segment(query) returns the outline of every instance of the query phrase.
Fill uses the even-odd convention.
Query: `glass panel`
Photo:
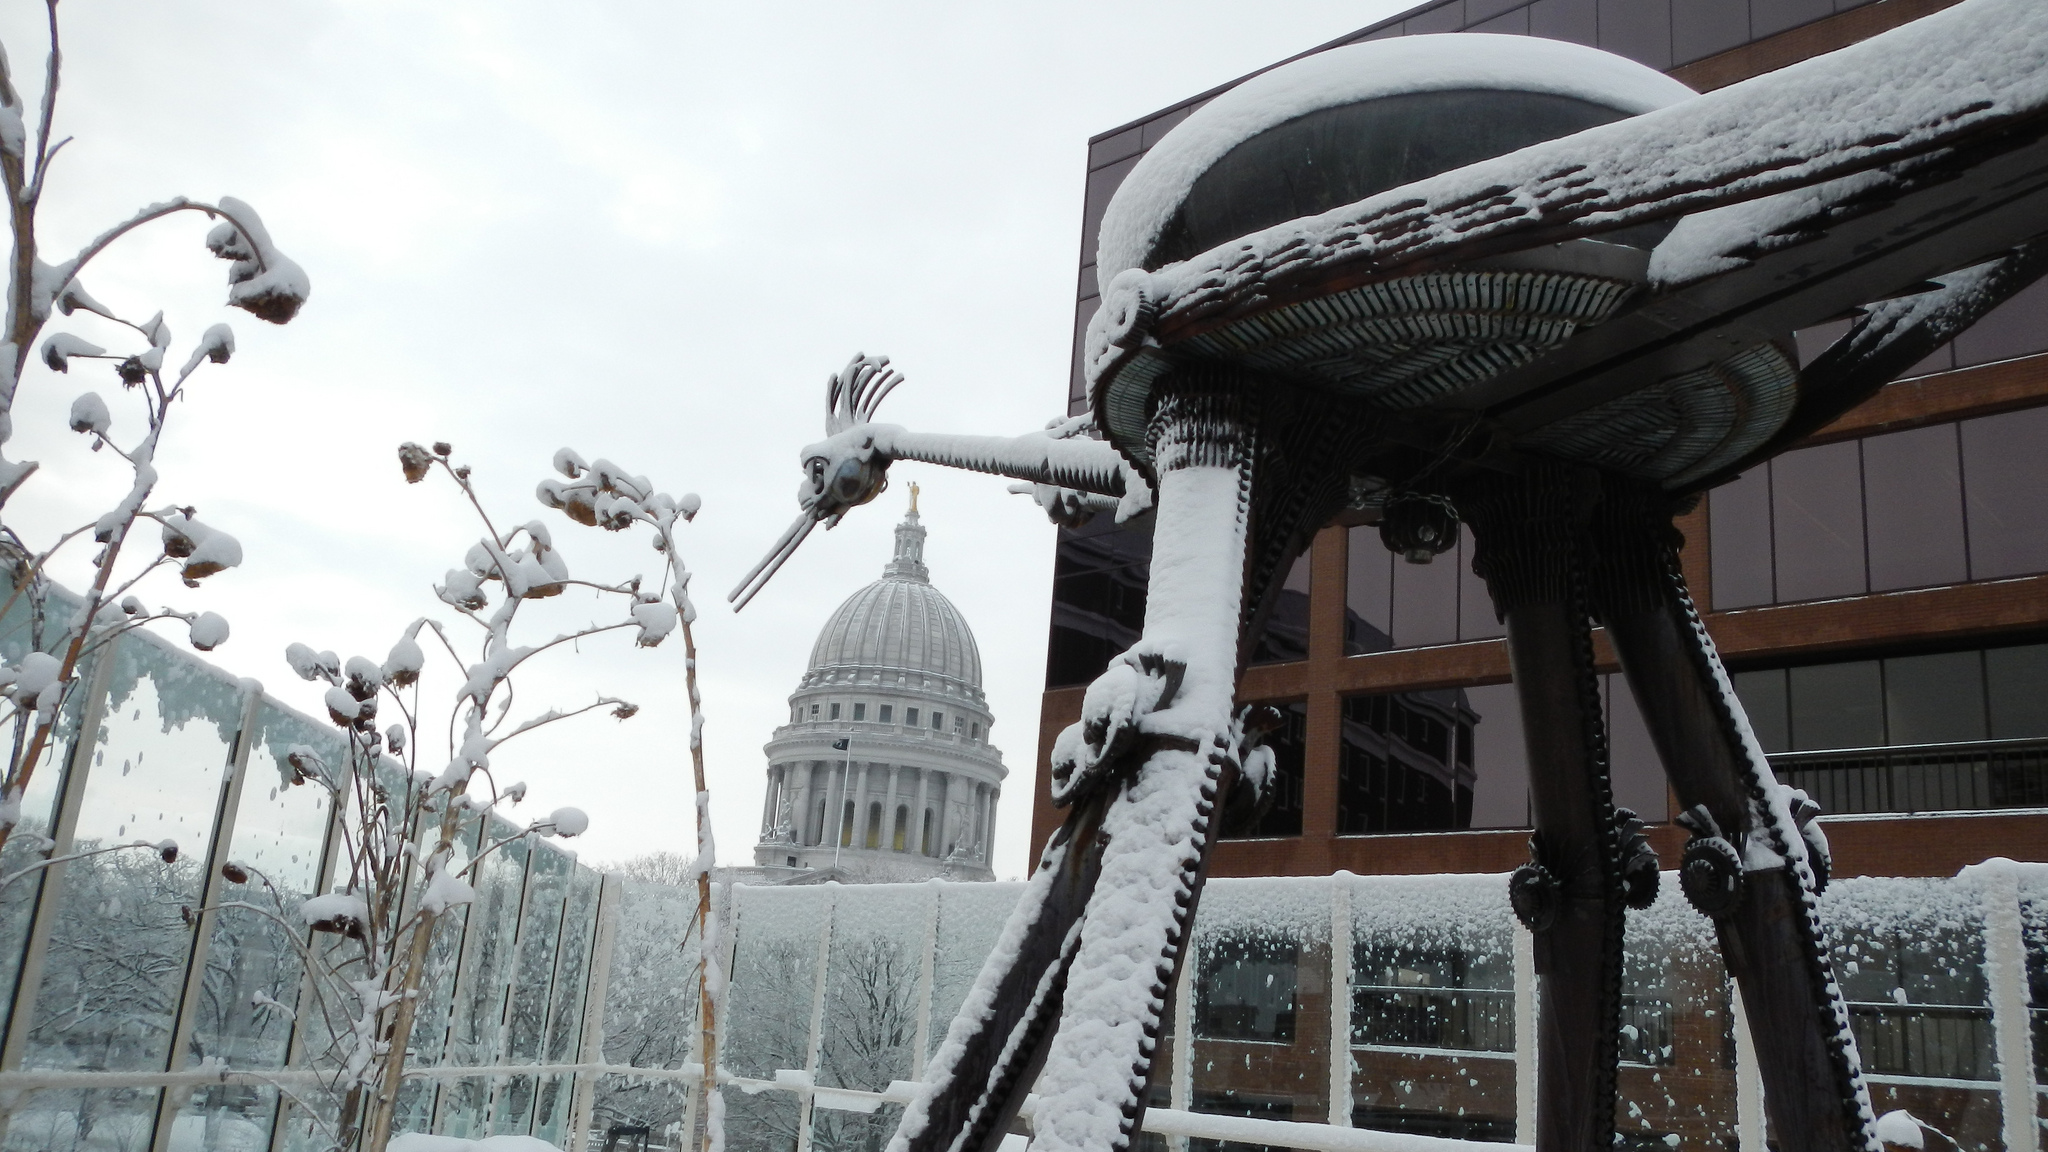
[[[1711,573],[1711,599],[1714,608],[1722,610],[1769,603],[1773,600],[1771,532],[1770,471],[1767,465],[1755,468],[1709,493],[1709,530]]]
[[[1468,1139],[1512,1140],[1515,1121],[1513,934],[1505,887],[1495,876],[1349,878],[1353,927],[1351,989],[1352,1124],[1357,1127]]]
[[[1859,661],[1789,669],[1791,733],[1795,750],[1877,747],[1883,743],[1883,720],[1878,661]]]
[[[1763,750],[1768,753],[1787,751],[1792,747],[1786,671],[1781,668],[1731,674],[1731,681],[1744,711]]]
[[[115,1089],[47,1090],[34,1092],[15,1104],[1,1148],[8,1152],[115,1152],[148,1149],[158,1103],[158,1089],[119,1088]]]
[[[1150,528],[1145,525],[1118,527],[1110,516],[1098,516],[1081,528],[1059,530],[1054,566],[1051,628],[1048,645],[1047,688],[1085,684],[1103,671],[1110,659],[1137,642],[1143,623],[1151,550]]]
[[[1275,705],[1284,718],[1281,727],[1267,735],[1265,743],[1274,753],[1274,794],[1270,804],[1257,820],[1247,825],[1239,818],[1227,819],[1219,834],[1223,839],[1234,839],[1299,836],[1302,828],[1306,751],[1306,706],[1302,701]]]
[[[892,1080],[912,1080],[918,1009],[918,978],[922,963],[928,899],[922,887],[908,885],[869,885],[844,888],[838,893],[829,948],[818,1081],[823,1086],[882,1092]],[[870,1113],[813,1108],[812,1145],[821,1152],[873,1152],[886,1143],[901,1117],[901,1105],[887,1104]]]
[[[1520,828],[1529,826],[1527,755],[1517,695],[1511,683],[1464,689],[1465,704],[1473,714],[1469,743],[1473,758],[1474,776],[1471,827],[1477,828]]]
[[[473,871],[477,895],[470,907],[463,947],[461,987],[457,992],[445,1064],[486,1066],[502,1062],[507,993],[515,971],[518,922],[529,847],[523,840],[515,839],[488,854]],[[490,1084],[482,1081],[464,1080],[443,1087],[443,1111],[458,1120],[444,1120],[442,1134],[481,1138],[488,1113]],[[498,842],[515,830],[494,816],[486,821],[486,845]]]
[[[1347,529],[1347,565],[1345,639],[1345,655],[1350,656],[1386,650],[1392,647],[1392,586],[1394,557],[1381,541],[1376,526],[1357,526]]]
[[[1683,896],[1672,872],[1662,875],[1657,900],[1650,909],[1628,914],[1626,924],[1622,1018],[1616,1121],[1618,1149],[1737,1148],[1734,1049],[1727,980],[1712,922],[1692,909]]]
[[[552,1063],[577,1062],[581,1039],[589,970],[603,875],[578,864],[572,874],[550,1004],[550,1021],[542,1061]]]
[[[66,701],[64,714],[24,792],[19,825],[0,851],[0,875],[10,875],[44,857],[44,843],[51,835],[61,783],[73,750],[86,693],[74,690]],[[0,889],[0,994],[6,997],[5,1003],[12,1005],[35,908],[41,892],[45,873],[38,871]],[[91,684],[92,670],[88,665],[80,676],[81,682]],[[12,1020],[0,1020],[0,1037],[4,1037]],[[17,653],[3,658],[19,659]]]
[[[1309,607],[1311,574],[1310,551],[1305,550],[1291,565],[1266,622],[1265,629],[1253,651],[1250,663],[1259,664],[1288,662],[1306,659],[1308,654]]]
[[[929,1036],[932,1051],[941,1043],[1024,890],[1022,881],[978,884],[949,884],[932,886],[939,900]]]
[[[623,1137],[642,1127],[648,1128],[651,1137],[649,1147],[688,1147],[682,1129],[690,1087],[675,1080],[603,1076],[597,1080],[588,1135],[591,1150],[602,1149],[606,1140],[615,1133]],[[728,1111],[728,1141],[736,1131]],[[618,1147],[635,1148],[634,1142],[622,1139]],[[792,1142],[776,1152],[793,1152]],[[729,1101],[738,1094],[728,1092]]]
[[[218,1086],[196,1090],[188,1103],[174,1116],[168,1146],[174,1152],[184,1152],[188,1149],[210,1152],[268,1152],[279,1095],[277,1089],[269,1086]]]
[[[1657,823],[1667,819],[1667,787],[1662,765],[1625,676],[1610,674],[1605,676],[1609,751],[1614,798],[1617,806],[1632,810],[1646,822]]]
[[[1342,698],[1338,834],[1431,831],[1471,826],[1476,768],[1469,748],[1480,716],[1467,704],[1467,689],[1443,689]]]
[[[1889,744],[1896,745],[1984,740],[1987,728],[1982,655],[1976,650],[1889,659],[1883,662]]]
[[[602,1058],[606,1063],[647,1068],[678,1068],[688,1061],[696,1022],[698,941],[695,929],[695,890],[677,885],[630,878],[624,879],[605,996]],[[682,1122],[687,1090],[672,1081],[637,1080],[608,1076],[598,1080],[593,1107],[593,1132],[604,1133],[612,1124],[648,1125],[655,1133]],[[728,1053],[721,1063],[732,1063]]]
[[[2002,1135],[1992,1023],[1983,968],[1982,912],[1977,886],[1941,880],[1848,877],[1832,884],[1820,901],[1835,970],[1846,999],[1875,1108],[1881,1113],[1903,1107],[1955,1138],[1963,1148],[1985,1152],[2001,1146]]]
[[[1972,579],[1980,580],[2048,570],[2048,455],[2039,450],[2048,440],[2048,407],[1967,420],[1960,424]]]
[[[1987,650],[1985,654],[1990,733],[1992,739],[2004,739],[2048,737],[2048,643]]]
[[[1457,551],[1453,550],[1424,565],[1401,561],[1393,565],[1392,639],[1396,647],[1414,647],[1455,642],[1458,638],[1459,589]]]
[[[1969,578],[1962,510],[1961,465],[1955,425],[1945,424],[1868,438],[1862,443],[1871,587],[1872,591],[1962,582]]]
[[[2019,291],[1955,338],[1954,345],[1959,367],[2014,358],[2039,352],[2048,346],[2048,339],[2044,339],[2044,319],[2048,319],[2048,284],[2038,282]]]
[[[1329,1006],[1329,890],[1325,883],[1217,879],[1208,883],[1194,937],[1193,1072],[1193,1106],[1196,1111],[1322,1122],[1328,1114]]]
[[[37,1011],[24,1058],[25,1066],[119,1070],[163,1068],[193,937],[182,910],[200,904],[205,864],[230,746],[242,712],[242,692],[234,682],[138,633],[116,644],[107,711],[93,753],[93,766],[79,816],[73,847],[81,850],[135,840],[176,840],[181,851],[176,864],[165,865],[153,852],[126,850],[65,864],[62,902],[55,911]]]
[[[1472,570],[1473,542],[1469,534],[1463,534],[1456,552],[1460,593],[1460,638],[1468,641],[1506,636],[1505,626],[1498,618],[1486,583]]]
[[[810,1069],[811,1031],[819,967],[834,913],[834,898],[843,890],[836,885],[817,888],[734,889],[738,909],[732,979],[727,1002],[732,1024],[722,1032],[721,1064],[737,1076],[773,1080],[776,1071]],[[795,1146],[800,1115],[797,1098],[789,1093],[765,1092],[751,1096],[730,1087],[725,1089],[727,1147],[737,1152],[782,1152]]]
[[[1866,590],[1862,496],[1858,444],[1852,441],[1787,452],[1771,463],[1773,544],[1776,564],[1776,600],[1794,601],[1860,593]]]
[[[515,974],[507,993],[504,1062],[517,1064],[540,1061],[572,860],[546,843],[528,841],[530,864],[519,935]],[[537,1084],[531,1077],[513,1077],[500,1088],[494,1107],[493,1130],[501,1134],[524,1134],[530,1127]]]

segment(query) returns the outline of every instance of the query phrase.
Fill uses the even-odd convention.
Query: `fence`
[[[233,908],[186,916],[219,900],[222,861],[252,864],[298,900],[333,883],[337,825],[317,787],[292,785],[285,748],[333,743],[333,730],[153,639],[132,634],[95,667],[64,723],[70,736],[34,780],[0,875],[32,862],[36,836],[67,850],[137,838],[179,840],[177,865],[135,852],[70,862],[0,888],[0,985],[12,998],[0,1054],[3,1152],[281,1152],[315,1146],[306,1117],[315,1048],[294,949],[274,922]],[[1342,1152],[1419,1152],[1414,1135],[1500,1143],[1524,1134],[1534,1106],[1535,964],[1497,876],[1357,877],[1213,881],[1170,1010],[1145,1127],[1154,1148],[1258,1144]],[[404,1101],[404,1126],[456,1135],[527,1133],[576,1149],[596,1148],[612,1126],[648,1126],[664,1148],[693,1128],[693,892],[599,875],[548,843],[519,841],[491,857],[426,989]],[[872,1152],[892,1128],[1020,893],[1019,884],[752,887],[719,885],[732,980],[720,1069],[732,1152]],[[1879,1109],[1908,1107],[1979,1151],[2036,1152],[2048,1001],[2048,882],[2037,867],[1981,866],[1954,880],[1838,880],[1822,905]],[[1748,1042],[1708,923],[1685,906],[1669,876],[1658,903],[1628,920],[1619,1122],[1629,1148],[1763,1146],[1763,1120]],[[515,831],[494,817],[475,837]]]

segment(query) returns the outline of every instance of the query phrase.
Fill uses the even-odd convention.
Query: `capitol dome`
[[[1007,769],[987,737],[994,722],[983,692],[979,649],[964,616],[931,582],[922,556],[926,538],[912,485],[911,507],[895,532],[895,551],[878,578],[846,599],[821,628],[802,678],[790,698],[791,716],[765,747],[770,773],[755,864],[789,882],[819,879],[902,881],[943,875],[961,879],[990,879],[994,815]]]

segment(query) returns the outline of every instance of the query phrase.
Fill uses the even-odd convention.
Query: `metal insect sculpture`
[[[1154,548],[1143,636],[1087,689],[1082,717],[1054,746],[1052,797],[1069,811],[890,1144],[890,1152],[987,1152],[1033,1091],[1035,1144],[1057,1152],[1122,1152],[1139,1128],[1167,990],[1184,955],[1221,806],[1256,805],[1270,759],[1257,747],[1263,720],[1232,702],[1237,677],[1291,562],[1347,503],[1377,513],[1387,546],[1415,561],[1445,551],[1463,521],[1507,639],[1531,765],[1532,857],[1511,879],[1511,906],[1535,936],[1539,980],[1537,1149],[1606,1152],[1612,1147],[1624,916],[1654,896],[1658,866],[1632,814],[1614,807],[1590,633],[1597,622],[1611,639],[1692,833],[1677,870],[1687,897],[1714,921],[1756,1039],[1769,1119],[1784,1152],[1877,1152],[1872,1111],[1816,911],[1829,860],[1810,800],[1775,780],[1685,587],[1673,519],[1703,492],[1826,425],[2040,275],[2048,256],[2048,1],[1968,0],[1861,44],[1703,95],[1629,61],[1573,45],[1522,37],[1410,37],[1332,49],[1269,71],[1216,98],[1167,134],[1129,174],[1104,215],[1098,269],[1106,288],[1084,342],[1089,416],[1015,439],[928,436],[872,421],[895,376],[864,356],[832,379],[827,439],[805,449],[800,519],[732,595],[743,605],[810,531],[875,495],[896,459],[944,464],[1021,479],[1057,519],[1152,516]],[[1789,335],[1846,316],[1850,331],[1802,367]]]

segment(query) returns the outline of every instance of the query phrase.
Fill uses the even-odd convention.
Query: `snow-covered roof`
[[[1098,253],[1099,278],[1105,284],[1126,268],[1139,267],[1194,182],[1236,146],[1272,128],[1316,111],[1393,96],[1432,91],[1512,91],[1571,97],[1634,115],[1664,107],[1695,95],[1687,86],[1634,61],[1586,46],[1525,36],[1462,33],[1403,37],[1344,46],[1310,56],[1255,77],[1210,101],[1173,129],[1139,161],[1113,197],[1102,220]]]

